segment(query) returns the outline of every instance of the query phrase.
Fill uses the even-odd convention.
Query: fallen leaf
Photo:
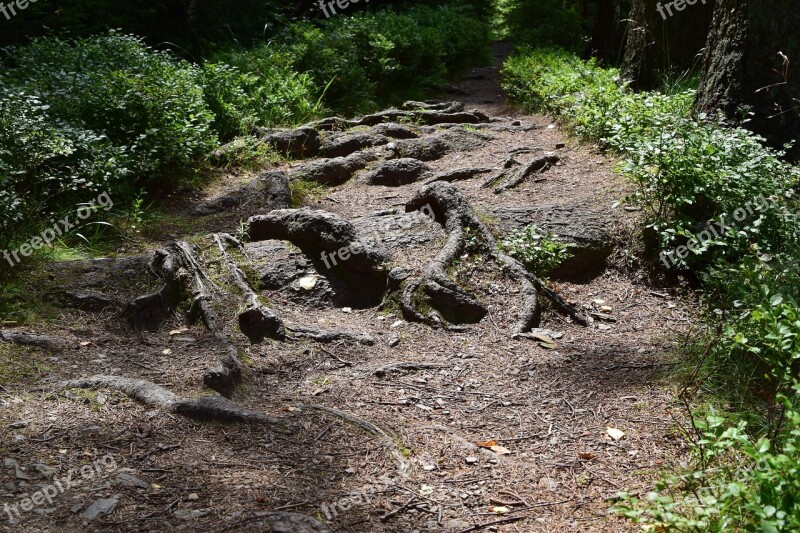
[[[80,343],[80,346],[87,346],[91,344],[91,342],[89,341],[84,341]]]
[[[494,506],[496,507],[492,507],[492,512],[496,513],[497,514],[505,514],[511,512],[511,509],[505,506]]]
[[[168,348],[162,351],[163,356],[164,355],[168,355],[172,354],[172,350]]]
[[[511,454],[511,451],[504,447],[499,445],[494,445],[496,446],[491,446],[490,449],[494,452],[500,455],[504,455]]]
[[[180,335],[187,332],[189,330],[184,328],[185,329],[179,329],[170,331],[168,335],[172,336]]]
[[[488,440],[490,441],[480,442],[475,442],[476,446],[483,448],[490,448],[497,445],[497,442],[494,440]]]
[[[592,453],[578,453],[578,455],[579,459],[586,460],[592,460],[596,458],[596,455]]]
[[[601,306],[599,309],[600,311],[605,313],[609,313],[613,311],[613,307],[609,306],[605,305],[607,306]]]
[[[618,441],[624,437],[626,433],[616,428],[610,427],[607,428],[607,433],[613,440]]]

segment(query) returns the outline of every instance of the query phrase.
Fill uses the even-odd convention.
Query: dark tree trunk
[[[673,71],[685,71],[699,63],[698,54],[705,45],[712,18],[714,0],[695,0],[693,5],[688,5],[686,0],[634,0],[628,22],[626,49],[622,69],[623,76],[630,81],[633,88],[639,90],[648,90],[656,88],[662,80],[664,75]],[[683,8],[677,11],[675,4]]]
[[[591,43],[591,55],[608,62],[618,64],[621,58],[622,44],[621,20],[622,0],[597,0],[597,13]]]
[[[729,118],[736,119],[742,117],[749,111],[753,114],[746,126],[765,137],[775,146],[800,138],[800,65],[800,11],[797,0],[719,0],[703,63],[703,70],[695,107],[697,113],[713,113],[719,111]],[[793,159],[800,155],[800,147],[795,147],[792,153]]]

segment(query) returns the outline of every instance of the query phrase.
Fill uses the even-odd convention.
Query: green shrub
[[[0,247],[35,230],[39,220],[57,217],[61,212],[56,206],[86,201],[100,192],[118,188],[130,175],[128,168],[129,157],[124,147],[116,147],[104,136],[82,128],[54,120],[49,107],[38,97],[8,86],[0,78]]]
[[[499,242],[499,248],[519,261],[529,270],[533,273],[544,277],[570,257],[569,246],[551,232],[546,232],[535,225],[530,225],[523,229],[514,231]]]
[[[213,126],[224,142],[238,135],[251,134],[256,127],[289,126],[303,123],[320,116],[324,111],[320,99],[323,89],[317,86],[307,73],[298,73],[291,68],[285,54],[277,52],[270,46],[263,45],[247,51],[220,53],[215,58],[217,62],[203,65],[202,83],[206,101],[215,118]]]
[[[394,100],[416,97],[468,66],[486,58],[488,47],[488,32],[486,24],[470,16],[469,12],[453,7],[417,7],[401,12],[385,10],[375,13],[361,13],[345,17],[333,17],[316,26],[309,23],[298,23],[291,26],[281,41],[285,42],[295,70],[309,73],[318,86],[327,87],[326,100],[331,107],[343,112],[366,111]]]
[[[197,68],[168,54],[150,49],[137,38],[111,33],[84,40],[74,41],[51,37],[36,39],[28,45],[9,50],[6,55],[7,80],[29,94],[35,94],[48,105],[50,116],[73,126],[87,129],[106,137],[116,146],[125,147],[129,157],[130,171],[141,179],[159,177],[169,171],[179,170],[193,164],[215,146],[216,140],[211,124],[213,118],[204,101]]]
[[[792,402],[784,398],[785,429],[774,443],[766,438],[754,438],[746,432],[747,427],[744,422],[733,424],[713,412],[703,420],[694,420],[695,432],[687,437],[692,441],[691,467],[681,473],[666,476],[643,501],[626,493],[618,494],[621,502],[611,510],[640,523],[645,531],[710,531],[714,532],[735,531],[792,532],[800,530],[800,412],[794,408]],[[793,397],[800,397],[800,387],[795,385]]]

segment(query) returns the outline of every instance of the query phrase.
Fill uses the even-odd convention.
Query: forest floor
[[[325,344],[297,336],[251,344],[237,329],[233,305],[219,305],[225,335],[238,349],[247,370],[232,399],[239,405],[279,419],[273,423],[208,423],[135,401],[111,388],[58,387],[61,382],[99,374],[151,381],[184,398],[196,397],[203,389],[202,373],[215,366],[226,344],[201,322],[191,326],[177,313],[150,329],[132,329],[123,315],[129,301],[158,289],[164,281],[148,272],[149,255],[54,264],[29,279],[31,293],[57,295],[46,319],[1,334],[14,343],[0,343],[7,379],[13,366],[21,377],[0,384],[0,505],[4,505],[0,531],[157,531],[322,530],[317,524],[291,525],[302,516],[320,519],[336,532],[633,530],[633,525],[607,513],[616,492],[646,492],[660,471],[678,463],[685,452],[679,432],[684,413],[668,377],[692,331],[695,304],[647,282],[644,274],[628,266],[640,213],[615,204],[631,191],[606,154],[568,138],[548,117],[525,115],[509,106],[499,88],[499,67],[477,68],[459,84],[456,99],[492,118],[465,126],[427,126],[403,120],[394,133],[412,130],[418,138],[364,147],[372,160],[342,183],[310,190],[308,206],[340,215],[363,234],[374,234],[391,256],[390,265],[419,274],[439,252],[448,236],[440,223],[403,209],[422,185],[420,181],[390,186],[367,184],[362,177],[382,163],[389,151],[438,152],[427,160],[429,176],[455,169],[486,167],[487,173],[451,182],[481,220],[498,236],[534,222],[574,242],[583,259],[562,270],[549,285],[592,322],[583,327],[554,307],[545,305],[541,323],[545,340],[513,335],[524,304],[519,284],[491,260],[467,247],[446,273],[489,311],[480,322],[450,329],[408,320],[399,307],[379,307],[380,299],[356,297],[359,281],[343,287],[312,257],[281,240],[248,243],[245,249],[263,283],[259,294],[286,323],[359,333],[373,344],[346,336]],[[201,196],[174,207],[183,223],[169,226],[151,244],[153,250],[180,237],[193,245],[211,272],[209,231],[237,232],[240,221],[266,212],[260,203],[231,193],[256,175],[225,176]],[[540,156],[540,149],[558,156],[557,165],[503,193],[481,186],[487,176],[499,173],[511,153],[522,165]],[[71,472],[81,482],[46,500],[21,508],[22,501]],[[343,133],[322,133],[327,146],[370,143],[362,135],[377,135],[374,127],[361,126]],[[303,174],[314,158],[267,170]],[[445,143],[413,144],[439,136]]]

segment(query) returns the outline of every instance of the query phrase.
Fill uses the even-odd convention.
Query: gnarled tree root
[[[447,242],[420,279],[405,282],[401,299],[401,306],[407,319],[427,323],[433,326],[442,325],[436,313],[426,317],[418,310],[416,302],[421,288],[430,296],[438,292],[439,300],[433,297],[428,300],[436,310],[442,310],[442,296],[450,299],[449,306],[456,307],[473,304],[481,306],[467,295],[454,283],[447,276],[445,270],[452,261],[460,255],[466,245],[466,228],[471,228],[481,240],[489,254],[497,260],[521,286],[525,301],[523,310],[515,327],[515,333],[521,333],[539,325],[541,312],[538,297],[540,292],[552,300],[557,307],[581,325],[588,325],[589,321],[546,286],[544,282],[529,272],[515,259],[502,252],[499,248],[494,237],[486,226],[476,215],[456,186],[446,182],[435,182],[420,190],[406,205],[406,212],[417,210],[427,205],[431,206],[437,219],[442,222],[448,234]]]
[[[331,212],[306,209],[277,210],[265,215],[251,217],[248,222],[248,234],[252,242],[268,240],[286,240],[300,248],[313,264],[315,268],[335,286],[341,287],[354,301],[354,305],[365,306],[377,304],[386,290],[388,254],[375,239],[362,236],[350,222]]]
[[[165,388],[149,381],[108,375],[97,375],[60,382],[57,387],[61,389],[88,389],[105,388],[121,392],[136,401],[145,405],[197,420],[232,423],[280,424],[280,419],[266,415],[239,405],[219,396],[201,396],[193,398],[181,398]]]
[[[305,338],[313,340],[320,343],[331,343],[343,341],[372,346],[376,343],[375,338],[365,333],[358,332],[336,331],[319,329],[295,325],[287,325],[286,330],[296,338]]]
[[[136,329],[149,322],[151,326],[153,317],[163,319],[176,310],[182,301],[188,300],[192,301],[189,316],[190,321],[202,320],[209,331],[225,347],[225,353],[220,359],[218,364],[207,371],[204,376],[204,383],[210,388],[230,399],[235,389],[242,381],[242,368],[238,348],[230,342],[225,334],[219,318],[211,305],[212,296],[207,286],[220,290],[206,274],[192,246],[185,242],[179,241],[170,244],[156,253],[150,266],[165,281],[158,293],[137,298],[128,306],[128,313]]]
[[[377,438],[386,448],[398,464],[401,471],[407,470],[410,466],[403,453],[397,443],[399,439],[392,436],[374,423],[358,417],[350,413],[334,408],[321,405],[311,404],[304,404],[300,406],[305,409],[315,410],[341,419],[361,429]]]
[[[547,155],[537,158],[525,165],[517,172],[515,176],[502,185],[495,188],[493,193],[499,194],[515,187],[522,183],[535,173],[541,173],[545,171],[560,160],[559,157],[553,154],[547,154]]]
[[[240,330],[254,344],[261,342],[266,338],[270,338],[283,341],[286,337],[285,327],[281,319],[269,308],[262,304],[258,296],[248,283],[242,271],[228,253],[228,246],[232,245],[244,253],[242,243],[229,234],[215,234],[213,236],[223,261],[229,270],[231,279],[244,296],[244,310],[239,313],[238,320]]]

